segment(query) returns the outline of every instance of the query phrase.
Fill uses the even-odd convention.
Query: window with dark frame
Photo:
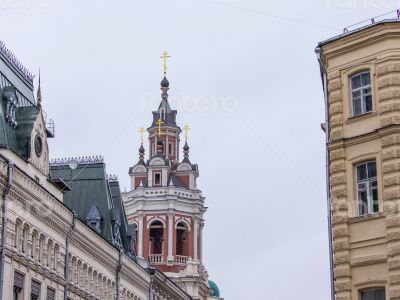
[[[47,293],[46,300],[55,300],[55,290],[49,287],[47,289]]]
[[[14,272],[14,276],[13,293],[13,300],[21,300],[23,296],[24,279],[24,275],[18,272]]]
[[[356,166],[356,184],[358,207],[358,215],[364,215],[371,214],[379,212],[378,194],[377,181],[377,176],[376,161],[369,161]]]
[[[156,186],[160,186],[161,184],[161,174],[160,172],[156,172],[155,174],[154,172],[154,185]]]
[[[351,77],[351,87],[352,109],[352,116],[357,116],[365,114],[372,111],[372,102],[371,83],[370,72],[363,72],[358,74]]]
[[[32,300],[36,300],[40,299],[40,297],[41,283],[35,280],[32,280],[31,285],[31,295],[30,299]]]
[[[376,288],[372,289],[369,289],[360,291],[361,300],[384,300],[386,299],[385,292],[385,288]]]

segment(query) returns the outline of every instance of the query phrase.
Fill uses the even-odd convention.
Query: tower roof
[[[157,122],[160,118],[163,122],[163,126],[169,126],[178,127],[176,123],[176,118],[177,112],[176,110],[172,110],[168,100],[168,98],[169,82],[165,76],[161,82],[161,91],[162,89],[161,101],[160,103],[157,111],[153,111],[153,121],[151,127],[157,126]]]

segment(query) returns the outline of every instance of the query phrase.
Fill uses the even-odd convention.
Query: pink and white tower
[[[142,138],[142,144],[139,149],[139,161],[128,170],[131,180],[131,190],[122,195],[129,224],[136,224],[137,229],[135,246],[136,254],[139,259],[149,260],[152,265],[164,273],[195,299],[208,299],[210,292],[207,280],[208,276],[202,261],[202,235],[204,223],[204,214],[207,209],[204,205],[204,198],[196,183],[199,173],[197,165],[190,162],[189,155],[189,147],[187,143],[187,126],[185,126],[185,143],[183,147],[183,159],[180,161],[180,135],[182,131],[176,122],[177,111],[171,109],[168,100],[169,83],[165,75],[161,83],[161,102],[157,111],[153,112],[152,124],[148,129],[149,155],[146,161]]]

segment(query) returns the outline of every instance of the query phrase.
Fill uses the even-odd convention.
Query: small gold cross
[[[185,133],[185,142],[187,142],[188,138],[188,132],[190,129],[190,128],[186,123],[184,127],[183,128],[183,129]]]
[[[164,124],[164,123],[161,118],[159,119],[158,119],[156,123],[158,126],[157,133],[158,131],[158,135],[160,138],[161,134],[161,125]]]
[[[163,51],[162,56],[159,57],[162,58],[163,58],[164,64],[163,62],[164,73],[164,77],[166,77],[167,65],[167,58],[170,58],[171,57],[167,52],[165,49],[164,52]]]
[[[142,127],[137,131],[141,134],[140,135],[141,144],[143,144],[144,140],[144,133],[145,131],[143,127]]]

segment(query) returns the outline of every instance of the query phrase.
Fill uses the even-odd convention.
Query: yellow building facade
[[[327,156],[330,215],[331,251],[334,295],[339,300],[359,299],[363,300],[400,299],[400,216],[399,212],[400,196],[400,24],[397,19],[375,23],[320,43],[316,50],[320,64],[326,102]]]

